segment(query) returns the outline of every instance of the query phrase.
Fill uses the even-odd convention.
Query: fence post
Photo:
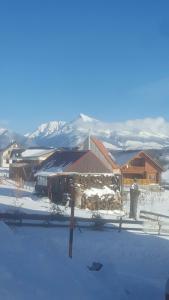
[[[129,217],[132,218],[137,219],[137,210],[138,202],[138,198],[140,194],[140,192],[138,188],[138,186],[135,182],[130,188],[130,212]]]
[[[122,217],[120,217],[119,224],[119,228],[118,232],[121,232],[122,226]]]
[[[159,217],[157,221],[158,223],[158,234],[159,236],[161,232],[161,228],[162,226],[160,222]]]

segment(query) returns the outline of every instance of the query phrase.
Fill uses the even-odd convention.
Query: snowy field
[[[34,194],[34,190],[30,187],[24,188],[17,188],[14,182],[9,180],[5,180],[0,185],[0,211],[9,211],[15,209],[15,208],[23,211],[27,213],[34,213],[32,212],[41,213],[49,213],[51,210],[51,203],[47,197],[38,197]],[[139,197],[138,206],[138,218],[139,216],[139,211],[145,209],[143,210],[148,210],[154,212],[161,213],[165,214],[169,216],[169,190],[164,190],[156,192],[147,190],[142,190]],[[118,217],[121,215],[128,217],[130,204],[129,192],[126,192],[125,196],[123,200],[123,211],[99,211],[100,215],[105,218],[112,216],[113,218]],[[87,210],[82,210],[75,208],[75,215],[80,216],[89,217],[93,216],[92,215],[91,211]],[[64,214],[69,215],[70,213],[69,208],[65,208],[60,205],[60,208]]]
[[[141,191],[138,202],[138,218],[139,216],[139,211],[141,210],[145,210],[157,213],[161,213],[169,216],[169,190],[156,191],[145,190],[141,190]],[[129,213],[130,201],[130,197],[129,192],[127,192],[124,198],[124,204],[123,209],[125,214],[128,215]]]
[[[106,300],[123,300],[127,299],[134,300],[159,300],[163,299],[165,282],[169,275],[169,262],[168,258],[169,248],[169,240],[164,238],[159,237],[133,233],[125,231],[118,233],[117,231],[105,232],[83,230],[82,233],[75,229],[73,256],[72,260],[68,258],[68,230],[64,229],[44,229],[24,228],[10,229],[5,224],[0,224],[1,245],[0,250],[0,299],[7,300],[44,300],[48,299],[53,300],[57,299],[60,300]],[[90,271],[87,267],[91,265],[93,261],[100,262],[104,265],[99,272]]]
[[[41,300],[45,299],[54,300],[81,300],[123,300],[127,299],[132,300],[159,300],[164,299],[164,289],[165,283],[169,275],[169,261],[168,257],[169,249],[169,236],[159,236],[122,230],[119,234],[116,230],[106,231],[101,231],[82,229],[82,233],[76,228],[74,236],[73,259],[68,258],[68,246],[69,230],[58,228],[10,228],[0,221],[1,248],[0,246],[0,299],[5,300]],[[37,198],[31,189],[17,189],[13,182],[6,179],[0,186],[0,211],[10,211],[17,208],[28,213],[39,212],[50,213],[50,203],[48,198]],[[164,213],[169,215],[169,191],[156,192],[142,191],[139,201],[139,210],[144,209]],[[99,272],[90,271],[86,266],[91,266],[94,261],[104,264],[102,268]],[[90,212],[85,210],[81,211],[76,209],[76,215],[92,216]],[[124,211],[127,217],[129,209],[129,199],[127,195],[124,207]],[[113,213],[108,211],[103,215],[104,217],[119,216],[120,212]],[[69,209],[65,209],[63,213],[70,214]]]
[[[51,209],[53,206],[50,201],[47,197],[37,197],[34,193],[34,189],[33,189],[29,187],[21,188],[17,188],[14,182],[8,179],[7,180],[5,179],[0,185],[0,208],[1,212],[11,211],[18,210],[22,211],[26,213],[41,213],[46,214],[51,213]],[[99,213],[100,213],[102,217],[108,218],[111,216],[110,215],[116,218],[117,217],[124,214],[124,212],[122,211],[101,211],[100,209]],[[76,208],[75,209],[75,214],[76,216],[85,217],[91,217],[93,213],[89,209],[83,210]],[[70,215],[70,209],[67,207],[62,206],[58,206],[59,210],[61,210],[64,215]]]

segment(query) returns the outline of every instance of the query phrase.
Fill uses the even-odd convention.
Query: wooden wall
[[[123,166],[121,170],[122,170],[124,184],[131,184],[133,183],[133,179],[137,179],[139,184],[145,185],[153,183],[160,183],[161,175],[161,170],[157,167],[155,165],[151,160],[142,153],[136,158],[137,159],[138,157],[143,158],[144,158],[145,162],[144,166],[133,166],[129,161],[128,165]],[[132,161],[134,160],[133,158]]]

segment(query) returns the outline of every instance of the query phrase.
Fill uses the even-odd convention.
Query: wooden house
[[[106,166],[92,151],[88,150],[81,150],[83,151],[75,150],[69,150],[67,151],[59,151],[54,153],[47,159],[41,165],[37,173],[38,179],[39,179],[40,175],[44,177],[52,174],[69,173],[111,173],[111,169],[106,167]]]
[[[122,175],[124,184],[128,185],[132,184],[134,180],[138,180],[137,181],[140,185],[159,184],[160,184],[161,178],[161,174],[163,170],[162,166],[160,166],[159,162],[154,159],[151,155],[150,151],[134,151],[130,150],[132,151],[117,151],[112,152],[112,155],[114,159],[119,166],[121,170]]]
[[[52,155],[46,160],[45,160],[36,174],[37,179],[35,188],[36,192],[42,194],[47,195],[52,201],[59,202],[63,202],[65,194],[72,193],[70,183],[74,184],[78,182],[77,187],[82,186],[82,181],[86,189],[91,185],[95,186],[94,185],[96,182],[96,178],[99,178],[97,182],[97,188],[98,186],[102,187],[106,185],[106,182],[110,184],[112,188],[119,189],[119,184],[120,180],[118,175],[115,177],[110,166],[105,165],[103,161],[98,158],[91,150],[71,150],[67,151],[62,151],[56,152]]]
[[[11,158],[11,161],[9,169],[9,177],[14,180],[33,181],[35,180],[34,175],[34,174],[37,170],[42,162],[55,152],[57,150],[53,149],[49,148],[50,149],[44,148],[30,148],[23,151],[13,151],[13,154]]]
[[[53,173],[75,172],[78,173],[120,173],[120,170],[117,164],[112,159],[111,155],[100,141],[93,137],[88,137],[80,147],[80,150],[66,150],[58,151],[54,153],[40,166],[39,171],[44,174],[44,170],[46,174]]]
[[[97,173],[95,174],[102,173],[120,173],[120,170],[116,163],[112,159],[111,155],[100,141],[93,137],[89,136],[79,148],[81,150],[65,150],[59,151],[50,156],[40,167],[38,173],[44,176],[47,175],[51,175],[51,173],[55,173],[55,174],[75,172],[78,173]],[[40,175],[38,175],[38,181]]]

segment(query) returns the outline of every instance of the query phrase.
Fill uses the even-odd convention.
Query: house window
[[[37,181],[38,185],[45,186],[47,186],[47,177],[43,176],[38,176],[38,180]]]
[[[143,158],[136,158],[130,161],[130,163],[131,166],[136,166],[141,167],[145,166],[145,159]]]

